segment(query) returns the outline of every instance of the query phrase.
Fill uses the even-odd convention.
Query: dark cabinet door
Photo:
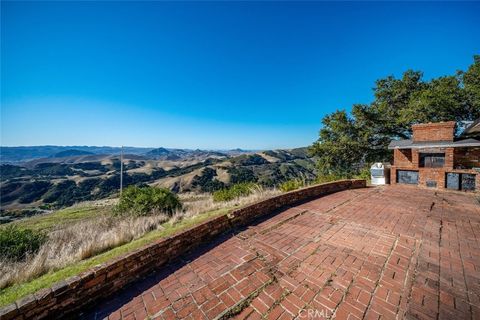
[[[455,190],[459,190],[460,188],[460,174],[456,173],[447,173],[446,180],[446,188],[448,189]]]
[[[461,173],[447,173],[446,176],[446,188],[448,189],[455,190],[459,190],[472,191],[476,189],[475,177],[477,177],[473,174]]]
[[[418,171],[400,170],[398,170],[397,173],[397,183],[406,184],[418,184]]]
[[[473,174],[462,174],[461,177],[461,189],[464,190],[472,191],[475,190],[476,186],[475,185],[475,175]]]

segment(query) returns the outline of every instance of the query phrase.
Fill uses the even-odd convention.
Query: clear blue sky
[[[1,2],[1,145],[113,145],[182,147],[195,148],[283,148],[309,145],[317,138],[321,117],[338,109],[350,109],[353,103],[371,102],[374,80],[391,74],[398,76],[408,68],[424,71],[427,78],[450,74],[471,64],[473,55],[480,53],[480,3],[358,3],[217,2],[213,3],[115,2]]]

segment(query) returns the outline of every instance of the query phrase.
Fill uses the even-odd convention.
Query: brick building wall
[[[406,168],[411,167],[413,167],[412,156],[412,150],[410,149],[395,149],[394,152],[394,166],[402,167]]]
[[[413,134],[413,142],[430,141],[453,141],[455,133],[455,127],[456,123],[453,121],[448,122],[433,123],[423,124],[417,124],[412,126]]]
[[[448,148],[409,149],[394,149],[394,165],[391,169],[391,184],[397,183],[397,170],[407,170],[418,171],[419,178],[418,183],[419,186],[427,187],[429,182],[435,182],[437,188],[446,188],[446,173],[453,173],[476,174],[476,185],[478,190],[480,186],[480,173],[473,169],[475,167],[480,167],[480,148],[453,148]],[[426,168],[420,167],[420,153],[445,153],[445,162],[443,167],[439,168]],[[410,156],[411,161],[408,160]]]
[[[419,154],[418,149],[413,149],[412,152],[412,160],[413,166],[414,168],[418,168],[419,164]]]
[[[441,142],[441,144],[449,144],[454,142],[456,122],[452,121],[436,123],[420,124],[412,125],[413,135],[413,145],[408,149],[404,149],[394,148],[394,163],[391,169],[391,183],[395,184],[399,175],[398,171],[408,171],[402,173],[401,182],[423,186],[442,188],[446,188],[447,173],[454,173],[459,175],[449,175],[449,188],[456,189],[456,176],[461,185],[461,189],[470,190],[474,185],[469,182],[471,177],[466,175],[475,175],[475,186],[476,190],[480,190],[480,172],[474,168],[480,168],[480,147],[459,148],[449,147],[436,147],[435,142]],[[444,154],[443,161],[439,154]]]
[[[440,168],[441,169],[433,168],[419,168],[419,185],[427,187],[429,182],[431,183],[435,183],[437,188],[445,188],[445,176],[446,172],[444,169]]]
[[[454,148],[446,148],[442,150],[445,154],[445,164],[444,168],[447,169],[454,169]]]
[[[480,173],[472,169],[475,167],[480,167],[480,148],[456,148],[451,147],[447,148],[394,149],[394,165],[391,169],[391,184],[397,183],[397,170],[407,170],[418,171],[419,178],[418,183],[419,186],[427,187],[428,184],[433,185],[432,182],[435,182],[437,188],[446,188],[446,173],[453,173],[476,174],[476,181],[477,191],[480,186]],[[445,162],[443,167],[439,168],[426,168],[420,167],[420,155],[423,153],[441,153],[445,154]]]
[[[428,187],[427,182],[432,181],[436,182],[436,188],[445,188],[446,178],[446,173],[472,174],[476,175],[475,182],[477,193],[480,189],[480,173],[472,169],[459,169],[437,168],[424,168],[400,167],[392,166],[390,172],[391,184],[397,184],[397,171],[402,170],[406,170],[417,171],[419,174],[419,178],[418,185],[424,187]]]

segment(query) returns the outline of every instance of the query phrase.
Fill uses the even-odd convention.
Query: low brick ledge
[[[271,213],[280,208],[329,194],[349,189],[362,188],[366,187],[366,180],[341,180],[312,186],[285,193],[232,211],[228,214],[209,219],[199,224],[168,237],[159,239],[143,247],[96,266],[80,274],[56,283],[52,287],[42,289],[0,309],[0,320],[21,319],[56,319],[68,316],[74,317],[74,313],[85,307],[90,306],[101,299],[113,294],[128,284],[140,278],[146,277],[156,269],[175,259],[179,256],[212,239],[216,236],[246,225],[261,217]]]

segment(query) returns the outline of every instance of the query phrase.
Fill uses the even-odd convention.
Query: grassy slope
[[[98,264],[101,264],[128,252],[139,248],[154,240],[168,236],[202,222],[209,218],[227,213],[232,208],[223,208],[218,210],[208,212],[189,218],[184,219],[176,223],[172,223],[168,222],[163,225],[164,229],[152,231],[142,237],[131,242],[115,248],[93,257],[64,268],[57,271],[51,272],[28,282],[17,284],[6,288],[0,291],[0,307],[13,302],[18,299],[43,288],[49,287],[56,282],[78,274]],[[99,213],[94,211],[99,208],[85,208],[81,209],[65,209],[51,215],[54,217],[37,217],[36,222],[25,221],[19,222],[27,226],[42,229],[52,228],[59,223],[68,223],[75,219],[80,220]],[[67,214],[74,214],[68,218]],[[38,226],[34,225],[38,222]]]
[[[108,214],[110,209],[109,207],[94,207],[86,206],[84,207],[77,207],[64,209],[56,211],[50,214],[40,215],[14,222],[18,226],[36,230],[40,230],[44,231],[62,228],[68,224],[74,223],[94,217],[98,217],[99,215]]]

